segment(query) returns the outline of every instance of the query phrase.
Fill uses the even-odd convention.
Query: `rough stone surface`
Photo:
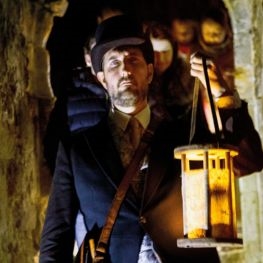
[[[44,215],[43,211],[47,201],[47,191],[43,195],[43,181],[48,182],[49,175],[43,163],[41,144],[41,132],[47,120],[48,112],[52,106],[53,97],[48,79],[48,57],[45,48],[45,42],[51,30],[54,15],[62,15],[66,7],[66,1],[42,1],[34,1],[21,0],[17,1],[0,1],[0,58],[1,62],[0,73],[1,78],[0,83],[0,143],[1,147],[0,154],[0,198],[1,202],[0,211],[0,263],[12,263],[19,262],[24,263],[37,262],[39,239]]]
[[[262,138],[263,134],[262,118],[263,114],[262,104],[263,74],[263,69],[262,65],[263,61],[263,38],[262,33],[263,2],[260,0],[224,0],[231,18],[234,34],[236,74],[235,79],[237,87],[241,97],[247,101],[249,106],[249,110],[253,118],[255,126]],[[242,216],[242,232],[244,247],[242,251],[228,252],[222,252],[221,255],[222,262],[227,263],[234,262],[257,263],[263,263],[263,204],[262,200],[263,194],[262,186],[263,184],[262,171],[261,173],[252,175],[239,179],[240,196]]]

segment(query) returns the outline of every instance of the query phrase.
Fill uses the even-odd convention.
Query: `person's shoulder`
[[[68,93],[67,110],[68,121],[69,127],[71,133],[78,133],[86,130],[97,125],[99,123],[107,116],[110,108],[109,97],[106,91],[99,82],[81,75],[86,73],[80,70],[79,75],[79,78],[77,74],[73,79],[73,83],[72,87]]]

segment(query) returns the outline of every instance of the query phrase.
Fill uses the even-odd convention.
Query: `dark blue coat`
[[[86,126],[78,132],[73,132],[70,145],[65,148],[61,142],[58,151],[53,183],[44,227],[41,240],[40,253],[40,263],[54,262],[59,263],[72,263],[72,253],[74,242],[75,221],[78,210],[82,210],[85,220],[86,228],[91,231],[102,227],[117,188],[124,172],[120,158],[114,144],[108,125],[107,117],[103,117],[97,124],[87,127],[87,120],[82,121]],[[162,247],[158,247],[166,260],[165,262],[211,262],[215,263],[219,261],[216,249],[179,249],[171,250],[176,243],[176,238],[183,235],[181,207],[180,180],[180,163],[173,158],[173,152],[175,147],[188,144],[189,131],[183,127],[181,123],[176,123],[172,121],[164,121],[156,131],[150,150],[149,167],[146,182],[144,199],[142,203],[138,203],[133,193],[129,192],[122,206],[113,230],[109,244],[110,263],[137,263],[138,255],[145,229],[150,230],[156,227],[155,218],[159,220],[160,231],[156,234],[153,230],[153,238],[156,244],[162,244],[163,240],[167,243],[167,251]],[[235,162],[235,166],[238,176],[262,170],[262,158],[263,154],[259,137],[247,112],[246,104],[244,102],[241,109],[226,111],[222,113],[222,118],[225,124],[231,117],[234,134],[226,128],[227,136],[236,146],[240,146],[241,154]],[[164,201],[170,204],[167,211],[174,211],[168,225],[162,225],[166,210],[155,209]],[[195,140],[201,142],[213,137],[207,132],[206,127],[199,126],[197,131]],[[248,165],[243,165],[245,160]],[[169,197],[169,193],[174,193]],[[158,239],[163,239],[160,243]]]

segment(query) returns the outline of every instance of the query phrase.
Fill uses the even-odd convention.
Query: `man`
[[[87,232],[91,233],[103,227],[105,220],[118,186],[128,165],[132,155],[132,141],[129,141],[127,128],[133,116],[137,119],[142,130],[146,128],[154,113],[151,113],[147,101],[148,88],[153,76],[153,52],[149,40],[144,37],[141,26],[131,19],[125,16],[116,16],[102,22],[98,27],[96,33],[96,44],[93,48],[91,54],[92,64],[97,77],[108,93],[112,104],[109,114],[86,129],[73,134],[70,147],[66,150],[61,143],[58,152],[53,184],[40,246],[40,263],[52,262],[63,263],[72,262],[73,258],[72,253],[75,236],[75,221],[79,210],[83,214]],[[121,207],[108,244],[108,262],[116,263],[159,262],[196,262],[200,260],[204,262],[220,262],[215,249],[180,249],[176,247],[176,238],[182,237],[180,181],[180,165],[173,158],[173,148],[187,143],[187,133],[180,125],[172,120],[164,120],[155,131],[149,151],[142,163],[141,168],[147,168],[139,172],[132,182],[126,197]],[[240,146],[242,162],[235,161],[236,169],[240,175],[262,170],[262,156],[261,143],[245,108],[232,99],[233,104],[224,109],[222,115],[222,123],[234,144]],[[212,63],[209,70],[213,91],[220,101],[220,96],[231,97],[227,90],[221,91]],[[200,57],[192,56],[192,75],[204,81]],[[170,200],[167,194],[171,192],[173,202],[164,212],[157,209]],[[204,123],[200,137],[204,140],[212,136]],[[171,216],[169,224],[163,224],[161,219],[167,215]],[[244,148],[250,151],[247,156],[243,156]],[[247,125],[239,124],[243,117]],[[237,136],[232,133],[239,128]],[[249,147],[252,140],[254,147]]]

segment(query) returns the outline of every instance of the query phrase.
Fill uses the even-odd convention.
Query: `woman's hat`
[[[103,57],[108,50],[115,48],[122,46],[139,46],[142,50],[147,63],[153,63],[153,52],[150,40],[147,39],[142,29],[142,25],[135,20],[130,17],[126,15],[118,15],[105,20],[100,24],[98,26],[95,34],[96,42],[95,46],[91,49],[91,59],[93,68],[96,74],[100,71],[102,71],[102,65]]]

